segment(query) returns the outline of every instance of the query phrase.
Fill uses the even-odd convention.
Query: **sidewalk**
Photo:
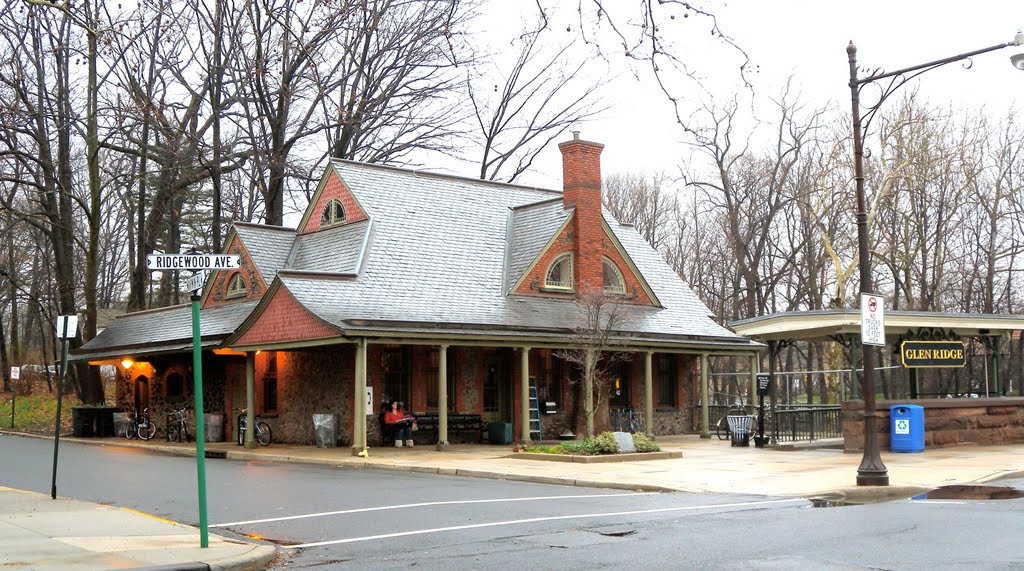
[[[294,462],[362,469],[392,470],[566,485],[652,491],[677,491],[841,499],[853,502],[866,502],[909,497],[944,485],[974,483],[1010,476],[1024,476],[1024,446],[996,446],[935,449],[915,454],[881,453],[890,477],[890,487],[856,487],[855,482],[861,454],[846,454],[835,448],[786,449],[733,447],[719,439],[702,440],[695,436],[659,437],[663,450],[681,452],[682,458],[593,464],[533,460],[512,452],[512,446],[456,445],[440,453],[432,447],[370,449],[368,458],[352,456],[352,449],[283,445],[245,449],[232,443],[209,443],[206,452],[232,460]],[[63,499],[52,501],[48,496],[0,487],[0,566],[5,568],[58,569],[94,569],[203,562],[210,566],[177,567],[183,569],[263,569],[275,554],[272,546],[259,546],[211,535],[209,549],[200,549],[197,529],[128,510]],[[139,447],[169,454],[195,457],[196,443],[139,442],[118,438],[61,438],[85,444]]]
[[[60,498],[53,500],[47,495],[0,487],[0,568],[45,571],[93,570],[142,568],[173,565],[175,569],[253,570],[264,569],[275,558],[276,550],[273,546],[252,544],[210,535],[208,548],[201,548],[197,529],[130,510]]]

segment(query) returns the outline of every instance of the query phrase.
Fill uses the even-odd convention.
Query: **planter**
[[[663,451],[659,452],[638,453],[618,454],[588,455],[554,454],[519,452],[512,454],[507,458],[560,462],[587,463],[603,463],[626,462],[671,459],[677,459],[682,458],[682,451]]]

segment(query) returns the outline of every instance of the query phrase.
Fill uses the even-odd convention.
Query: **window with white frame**
[[[544,287],[549,289],[568,290],[572,290],[574,286],[573,277],[573,258],[572,253],[567,252],[556,257],[549,267],[545,277]]]
[[[321,227],[326,227],[344,223],[346,216],[344,207],[340,200],[332,198],[323,210],[320,223]]]
[[[228,285],[226,294],[228,298],[240,297],[245,296],[247,291],[246,284],[242,275],[240,272],[236,272],[230,279]]]
[[[606,257],[603,257],[603,290],[605,294],[616,295],[624,295],[626,291],[623,275],[613,261]]]

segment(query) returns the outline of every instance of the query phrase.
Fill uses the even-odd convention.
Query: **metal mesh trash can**
[[[319,413],[313,415],[313,421],[316,445],[319,448],[329,448],[337,446],[337,438],[338,414]]]
[[[217,413],[204,413],[203,417],[204,421],[204,442],[211,443],[224,441],[224,415]]]
[[[748,416],[730,415],[727,420],[731,434],[731,446],[749,446],[750,431],[752,424],[752,417]]]

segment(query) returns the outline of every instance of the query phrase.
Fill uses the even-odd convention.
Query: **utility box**
[[[908,452],[915,453],[924,451],[924,411],[923,406],[904,404],[890,407],[890,447],[893,452]]]
[[[493,422],[488,424],[488,440],[490,444],[511,444],[513,428],[511,423],[499,422]]]

